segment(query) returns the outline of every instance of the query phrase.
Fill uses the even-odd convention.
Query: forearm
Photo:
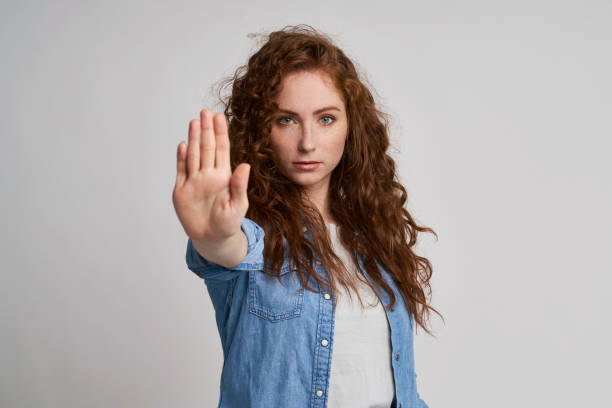
[[[227,268],[230,268],[239,264],[245,259],[248,251],[248,240],[246,235],[241,228],[240,232],[230,237],[223,241],[218,241],[192,240],[193,246],[200,255],[205,259]]]

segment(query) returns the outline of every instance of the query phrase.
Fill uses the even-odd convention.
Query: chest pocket
[[[297,317],[301,315],[304,297],[304,289],[293,269],[286,267],[281,270],[280,281],[277,277],[268,275],[262,271],[256,270],[249,271],[249,288],[248,292],[249,312],[271,322],[276,322]]]

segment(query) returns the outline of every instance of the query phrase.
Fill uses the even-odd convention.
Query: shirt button
[[[398,361],[400,357],[400,355],[398,354],[395,355],[395,360]]]
[[[328,341],[327,339],[323,339],[321,342],[321,343],[323,346],[327,346],[328,345]]]
[[[314,261],[317,263],[315,264],[321,265],[321,262],[318,260]]]
[[[317,396],[320,397],[323,395],[323,391],[321,390],[317,390],[316,393]]]
[[[302,231],[305,232],[307,231],[307,228],[305,227],[304,226]]]
[[[328,300],[332,297],[330,295],[329,293],[325,293],[324,296],[325,299]]]

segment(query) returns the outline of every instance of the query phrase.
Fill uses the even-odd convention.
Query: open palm
[[[200,120],[194,119],[190,121],[188,143],[187,148],[182,140],[179,144],[177,151],[177,176],[172,198],[176,213],[187,235],[195,240],[222,240],[240,232],[241,223],[248,209],[247,189],[250,165],[241,162],[232,175],[230,160],[230,146],[226,117],[221,113],[213,114],[209,109],[203,109],[200,113]]]

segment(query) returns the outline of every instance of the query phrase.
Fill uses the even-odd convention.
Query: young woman
[[[431,294],[429,282],[433,270],[428,260],[413,253],[418,231],[436,232],[418,225],[404,207],[408,195],[397,179],[394,161],[386,152],[389,146],[388,125],[350,59],[325,35],[306,25],[290,26],[270,34],[265,44],[225,84],[232,84],[232,92],[224,101],[225,115],[205,109],[190,124],[188,144],[178,144],[176,185],[173,192],[173,204],[188,238],[186,258],[187,267],[203,279],[216,312],[216,320],[224,354],[219,407],[400,407],[428,407],[417,392],[413,350],[415,322],[431,334],[424,324],[430,308],[425,291]]]

